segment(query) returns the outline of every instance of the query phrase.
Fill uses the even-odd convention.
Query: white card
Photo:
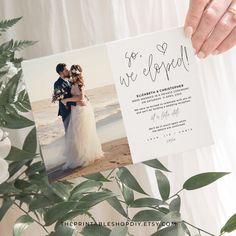
[[[190,39],[185,38],[183,32],[183,27],[171,30],[153,33],[133,38],[112,42],[107,44],[107,51],[118,96],[131,153],[133,163],[136,163],[166,155],[185,151],[203,146],[209,145],[213,143],[205,105],[202,93],[199,73],[197,69],[196,61]]]

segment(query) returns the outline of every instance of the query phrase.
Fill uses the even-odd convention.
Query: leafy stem
[[[22,193],[18,194],[5,194],[0,196],[0,199],[3,199],[9,197],[17,197],[21,196]],[[43,194],[39,193],[35,193],[31,192],[27,193],[28,192],[23,192],[24,195],[33,196],[43,196],[49,198]]]
[[[106,177],[107,180],[115,170],[116,169],[112,169]],[[104,184],[103,183],[99,186],[98,191],[100,191],[100,190],[103,186]]]
[[[35,219],[26,211],[19,205],[14,201],[13,204],[16,206],[28,216],[34,220],[34,222],[35,222],[39,225],[49,234],[49,232],[44,225],[37,220]]]
[[[200,234],[202,232],[211,236],[216,236],[216,235],[206,231],[196,226],[195,226],[192,224],[184,220],[182,222],[198,230]]]
[[[185,189],[183,188],[181,189],[176,193],[168,198],[167,201],[176,196],[180,194],[179,193],[183,191]]]

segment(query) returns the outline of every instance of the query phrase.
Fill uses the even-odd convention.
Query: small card
[[[182,28],[155,33],[107,44],[107,50],[114,80],[120,104],[132,157],[133,163],[141,162],[150,159],[199,147],[212,144],[212,138],[200,84],[199,74],[197,70],[196,60],[190,40],[184,37]]]

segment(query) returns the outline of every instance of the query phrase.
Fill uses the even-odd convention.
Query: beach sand
[[[62,171],[59,167],[48,171],[49,181],[52,182],[59,180],[70,180],[76,178],[94,173],[103,171],[132,164],[132,161],[128,144],[127,138],[123,138],[116,140],[112,141],[102,144],[102,148],[104,152],[104,156],[100,159],[95,160],[95,162],[86,167],[80,167],[72,170]]]

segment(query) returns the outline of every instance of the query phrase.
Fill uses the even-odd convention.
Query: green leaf
[[[136,199],[135,201],[130,204],[130,207],[134,208],[147,207],[159,206],[165,204],[162,200],[157,199],[153,198],[139,198],[141,199]]]
[[[53,208],[48,209],[44,215],[44,217],[45,225],[48,226],[54,223],[64,216],[66,214],[71,211],[75,209],[78,204],[78,202],[61,202],[52,207]]]
[[[25,165],[26,165],[26,163],[30,160],[25,160],[21,161],[15,161],[9,164],[9,168],[8,168],[10,176],[11,177],[15,174]]]
[[[15,188],[13,183],[3,182],[5,183],[0,184],[0,194],[11,194],[18,193],[19,191],[19,190]]]
[[[39,186],[43,188],[44,188],[49,185],[48,180],[47,174],[46,176],[45,173],[41,173],[39,174],[33,174],[29,176],[28,177],[31,183]],[[55,195],[57,196],[56,193]]]
[[[80,199],[80,200],[78,204],[78,208],[88,208],[88,209],[98,204],[103,201],[113,197],[117,195],[111,192],[94,192],[87,195]]]
[[[17,102],[14,103],[16,110],[17,108],[17,111],[22,112],[25,113],[23,112],[28,112],[29,110],[24,107],[21,103]]]
[[[29,225],[33,223],[34,221],[31,217],[27,215],[22,215],[24,216],[19,217],[16,221],[14,225],[13,232],[13,236],[20,236],[23,231],[27,229]]]
[[[62,225],[62,224],[58,226],[55,230],[55,232],[50,233],[49,236],[72,236],[74,232],[76,229],[74,225],[72,224],[69,223],[71,222],[66,222],[66,223]]]
[[[84,181],[75,187],[71,192],[71,196],[72,198],[74,194],[75,195],[79,193],[85,193],[89,191],[93,191],[95,187],[96,188],[101,186],[101,183],[97,181],[91,180],[87,180],[85,181]]]
[[[15,18],[8,20],[4,20],[0,21],[0,31],[3,32],[4,32],[9,28],[16,24],[22,17],[18,17],[20,18]]]
[[[236,230],[236,214],[234,214],[226,223],[222,228],[221,230],[221,234],[226,233],[224,232],[229,233],[233,231]]]
[[[37,149],[37,142],[36,131],[36,127],[33,127],[33,128],[29,133],[26,138],[23,145],[23,150],[31,153],[36,153]]]
[[[19,41],[15,40],[13,45],[11,49],[11,50],[16,51],[18,51],[30,46],[31,46],[37,43],[37,41],[21,40]]]
[[[119,185],[123,196],[126,203],[128,205],[132,204],[132,203],[134,200],[134,194],[132,190],[128,187],[122,183],[120,182],[118,182]]]
[[[171,212],[167,213],[169,214],[164,215],[162,219],[161,218],[161,222],[164,222],[168,223],[170,222],[175,223],[179,223],[181,220],[181,216],[179,212],[175,211]]]
[[[22,189],[21,190],[29,187],[30,185],[31,187],[31,183],[27,181],[19,179],[16,179],[15,184],[14,182],[14,186],[18,189]]]
[[[155,170],[155,173],[158,185],[159,191],[163,200],[167,200],[169,198],[170,190],[170,184],[168,179],[161,171],[157,170]]]
[[[208,185],[212,183],[222,177],[230,173],[228,172],[207,172],[209,173],[204,173],[196,175],[190,178],[184,183],[183,188],[187,190],[194,190]]]
[[[45,171],[45,167],[42,161],[38,161],[40,162],[36,162],[31,165],[26,169],[25,174],[28,176],[38,173],[41,173]]]
[[[179,196],[178,196],[170,202],[169,207],[170,211],[175,211],[180,212],[181,200]]]
[[[49,207],[47,206],[51,206],[55,203],[53,201],[46,197],[42,196],[41,197],[37,197],[39,198],[33,200],[29,205],[29,210],[32,211],[42,208]]]
[[[119,200],[118,201],[117,197],[113,197],[108,199],[107,200],[107,201],[109,204],[110,205],[117,211],[126,218],[127,218],[127,216],[126,212],[125,212],[123,207]]]
[[[61,218],[58,221],[56,225],[58,225],[66,221],[71,220],[79,215],[85,214],[88,210],[87,208],[81,208],[79,209],[70,211],[70,212],[66,214]]]
[[[16,102],[14,102],[15,107],[21,112],[27,112],[31,110],[31,107],[27,91],[25,90],[23,90],[18,94]]]
[[[4,75],[8,73],[8,70],[3,70],[5,71],[0,71],[0,78],[4,76]],[[4,82],[0,82],[0,90],[1,92],[1,87],[3,83]]]
[[[158,210],[166,214],[168,214],[170,211],[168,208],[164,207],[159,207]]]
[[[183,230],[188,236],[191,236],[191,232],[190,231],[185,223],[182,222],[180,223]],[[196,234],[195,236],[197,236]]]
[[[127,186],[131,189],[138,192],[143,194],[147,195],[149,194],[146,194],[137,181],[127,168],[123,167],[121,167],[117,173],[117,176],[121,182]]]
[[[88,225],[83,228],[83,229],[80,233],[85,236],[109,236],[109,235],[111,231],[110,229],[101,225]]]
[[[157,169],[164,171],[171,172],[157,159],[152,159],[154,160],[144,161],[143,164],[144,164],[154,168]]]
[[[9,161],[19,161],[17,162],[22,161],[29,160],[33,159],[37,157],[34,153],[30,153],[12,146],[9,154],[8,155],[5,159]]]
[[[14,129],[19,129],[27,127],[32,126],[35,124],[34,121],[30,120],[27,118],[18,114],[14,113],[7,114],[3,112],[0,112],[0,126],[5,128]],[[1,109],[1,105],[0,107]]]
[[[13,103],[16,93],[20,78],[22,74],[22,70],[21,70],[15,75],[14,75],[12,79],[8,80],[8,82],[6,84],[4,89],[0,95],[0,105],[5,105],[9,103]]]
[[[18,115],[19,118],[19,116],[17,111],[16,108],[11,104],[6,104],[5,106],[6,114],[13,114]]]
[[[183,229],[178,226],[178,223],[177,225],[173,225],[169,227],[167,227],[157,231],[157,232],[151,235],[152,236],[183,236],[185,235]]]
[[[99,172],[94,174],[83,176],[83,177],[88,179],[102,182],[112,182],[106,178]]]
[[[67,185],[62,183],[63,182],[56,182],[58,183],[53,183],[51,186],[52,191],[63,200],[66,201],[69,199],[70,195],[70,193],[71,187]]]
[[[21,68],[21,64],[24,59],[22,58],[15,58],[15,57],[11,59],[11,61],[17,68]]]
[[[163,217],[165,214],[159,211],[155,210],[144,210],[142,211],[141,211],[136,214],[135,215],[132,220],[133,221],[160,221]]]
[[[116,226],[118,227],[114,227],[110,233],[109,236],[126,236],[128,233],[128,227],[126,226]]]
[[[15,197],[17,201],[18,199],[20,201],[20,205],[23,205],[21,204],[26,203],[28,205],[32,202],[33,198],[33,196],[29,196],[28,194],[20,193],[19,195]]]
[[[2,205],[0,209],[0,221],[1,221],[9,209],[12,205],[13,203],[11,199],[9,198],[5,198],[3,201]]]

